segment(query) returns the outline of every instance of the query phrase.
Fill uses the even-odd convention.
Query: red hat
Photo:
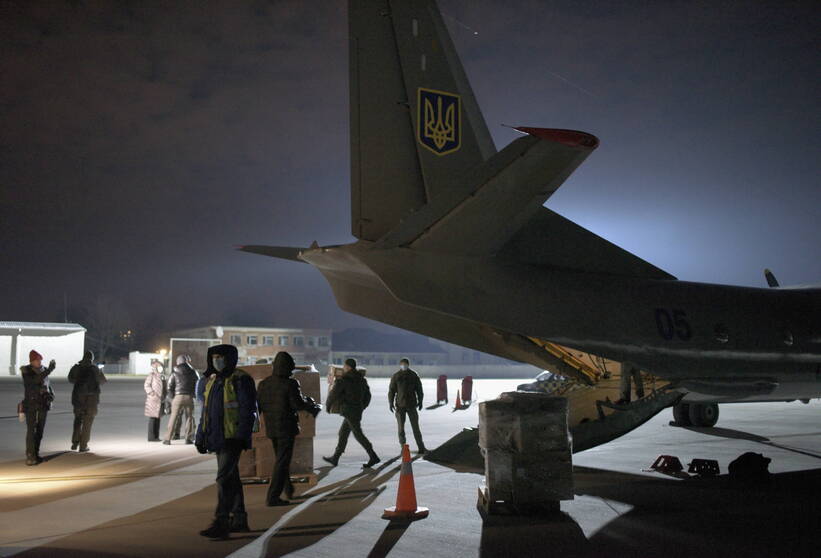
[[[31,350],[29,356],[29,361],[32,362],[36,360],[43,360],[43,358],[41,354],[34,350]]]

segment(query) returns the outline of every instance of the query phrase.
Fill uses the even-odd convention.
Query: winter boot
[[[369,455],[370,459],[367,463],[363,464],[363,468],[370,468],[380,462],[381,460],[373,450],[371,450],[370,452],[369,450]]]
[[[201,536],[213,539],[225,539],[229,537],[230,531],[230,526],[228,518],[217,517],[207,529],[200,531]]]
[[[241,532],[246,533],[250,531],[247,520],[247,513],[243,512],[237,512],[232,515],[229,528],[231,533],[235,532],[237,533]]]
[[[338,466],[339,456],[335,454],[331,457],[323,456],[323,460],[325,461],[334,467]]]

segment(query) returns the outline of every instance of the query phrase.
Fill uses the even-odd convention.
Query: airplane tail
[[[524,135],[497,153],[462,66],[434,0],[349,0],[352,232],[359,239],[373,241],[380,248],[409,247],[421,250],[480,256],[505,253],[527,263],[565,266],[609,273],[636,275],[668,279],[672,276],[543,207],[546,201],[599,144],[598,139],[584,132],[528,127],[516,128]]]
[[[465,73],[434,0],[349,0],[352,233],[359,239],[376,241],[396,226],[402,218],[453,186],[454,180],[491,157],[496,150]]]

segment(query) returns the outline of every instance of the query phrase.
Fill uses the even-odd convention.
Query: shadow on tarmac
[[[312,545],[333,533],[367,508],[385,488],[385,484],[400,471],[400,466],[391,467],[399,458],[395,457],[375,469],[365,470],[361,473],[323,488],[315,492],[310,491],[302,496],[310,498],[301,510],[287,521],[265,540],[263,556],[270,558],[279,557]]]
[[[718,437],[756,442],[771,447],[815,458],[821,459],[820,454],[800,449],[782,445],[771,441],[769,438],[741,431],[717,427],[702,428],[698,427],[680,427],[700,434]]]
[[[43,460],[44,462],[48,462],[61,456],[66,454],[73,453],[73,452],[66,450],[63,451],[55,452],[45,456],[43,456]]]
[[[368,555],[368,558],[385,558],[405,533],[412,522],[404,520],[391,520],[388,525]]]
[[[539,518],[495,516],[483,524],[480,553],[484,557],[506,555],[519,557],[544,556],[547,552],[565,557],[622,556],[709,557],[817,556],[821,540],[818,522],[821,510],[817,495],[821,493],[821,469],[773,475],[769,483],[755,485],[734,483],[725,475],[709,479],[669,480],[580,467],[575,467],[576,494],[599,499],[613,511],[614,518],[586,537],[578,523],[568,514]],[[623,509],[630,506],[629,511],[617,516],[614,504]],[[573,513],[573,504],[564,507]]]

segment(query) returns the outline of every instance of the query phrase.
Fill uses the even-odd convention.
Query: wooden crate
[[[301,438],[297,437],[295,441],[295,445],[293,455],[291,462],[291,477],[313,475],[314,463],[314,459],[313,438],[307,437]],[[255,444],[254,451],[255,467],[253,476],[263,479],[270,479],[276,460],[270,439],[266,439]]]

